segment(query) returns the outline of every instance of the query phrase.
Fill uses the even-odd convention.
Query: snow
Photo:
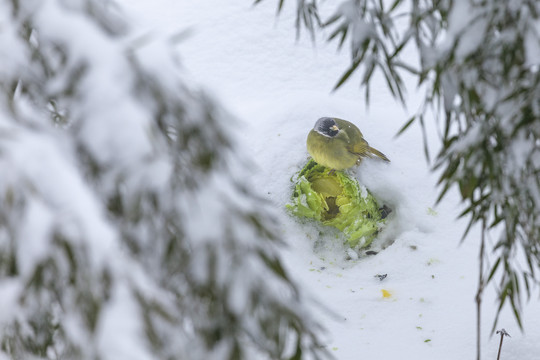
[[[112,192],[110,179],[126,170],[131,175],[117,190],[126,194],[143,187],[167,192],[173,172],[170,149],[152,137],[155,103],[139,103],[134,95],[131,59],[142,73],[155,74],[154,80],[174,95],[163,100],[168,104],[192,99],[196,90],[183,88],[177,77],[190,77],[206,85],[239,121],[230,121],[218,127],[233,135],[239,158],[220,153],[219,160],[233,169],[233,174],[220,172],[225,166],[202,179],[195,190],[175,193],[170,199],[161,199],[168,206],[185,205],[180,211],[192,254],[190,272],[195,282],[208,283],[213,276],[217,287],[229,284],[226,307],[252,325],[255,339],[259,330],[250,317],[254,291],[269,303],[291,298],[291,287],[273,278],[260,287],[262,267],[258,260],[245,255],[274,245],[256,241],[258,234],[246,221],[231,221],[255,210],[252,203],[239,195],[238,180],[271,204],[286,246],[279,251],[287,269],[303,292],[298,298],[309,298],[305,309],[297,309],[310,325],[309,311],[327,328],[324,346],[338,359],[391,359],[395,358],[448,359],[473,357],[475,349],[475,293],[477,277],[478,232],[474,228],[466,242],[459,242],[467,221],[455,219],[461,209],[455,192],[435,206],[437,175],[430,172],[423,155],[422,133],[414,127],[398,138],[394,136],[410,115],[391,98],[383,82],[375,75],[369,111],[363,103],[356,75],[337,93],[328,92],[348,64],[348,57],[319,42],[315,47],[308,37],[295,41],[294,1],[288,1],[279,20],[274,19],[277,0],[267,0],[255,8],[244,0],[154,0],[120,0],[138,27],[128,39],[113,39],[85,17],[65,13],[86,5],[85,1],[73,2],[69,10],[49,0],[27,4],[26,12],[33,13],[40,32],[31,35],[35,46],[39,41],[65,44],[73,53],[65,67],[72,70],[85,62],[94,64],[83,77],[73,116],[77,125],[55,130],[40,123],[43,117],[23,93],[14,104],[17,122],[0,112],[0,168],[5,170],[0,178],[6,216],[17,217],[17,196],[24,196],[26,206],[17,228],[0,229],[0,245],[3,251],[17,250],[21,278],[30,278],[38,262],[53,254],[51,233],[65,235],[83,248],[92,265],[89,274],[113,267],[109,301],[105,301],[94,338],[89,340],[81,316],[72,310],[79,294],[65,294],[67,311],[57,314],[71,340],[107,358],[152,359],[144,339],[144,320],[135,293],[166,307],[173,301],[145,270],[159,272],[159,266],[143,268],[121,250],[119,230],[101,207],[99,195]],[[346,248],[335,230],[291,217],[285,209],[292,192],[291,177],[307,162],[305,139],[317,118],[334,115],[355,122],[372,146],[388,154],[392,164],[369,160],[349,171],[392,211],[388,225],[371,248],[377,255],[358,254]],[[520,333],[508,309],[504,309],[499,327],[504,327],[513,337],[506,340],[502,355],[528,360],[540,353],[539,309],[532,303],[524,311],[526,333]],[[0,325],[26,315],[16,307],[41,305],[39,296],[22,302],[23,283],[0,278]],[[81,173],[74,154],[77,140],[103,165],[112,165],[98,192]],[[494,294],[489,288],[484,301],[483,336],[484,353],[493,359],[499,339],[488,335],[495,309]],[[140,236],[142,245],[155,249],[153,226],[160,228],[168,225],[159,211],[152,224],[135,225],[128,230]],[[0,10],[0,40],[10,52],[24,50],[11,23]],[[169,345],[173,354],[187,350],[196,317],[187,317],[185,327]],[[0,82],[15,75],[25,63],[25,56],[9,56],[0,48],[0,57],[13,59],[0,70]],[[63,92],[72,71],[64,71],[43,90],[44,95]],[[186,122],[195,121],[206,111],[222,111],[194,105],[187,108]],[[89,277],[89,286],[80,294],[105,298],[105,291]],[[238,250],[232,252],[225,229],[241,235]],[[213,358],[223,358],[231,344],[225,342],[214,349]],[[530,145],[525,138],[511,150],[519,158]],[[478,44],[478,33],[459,52],[463,57]],[[435,150],[438,137],[434,127],[428,129],[429,147]],[[414,111],[420,98],[413,91],[407,103]],[[220,138],[212,133],[200,141],[219,142]],[[357,30],[357,40],[369,33],[362,25]],[[183,155],[198,151],[193,140]],[[212,118],[232,120],[229,114],[220,113]],[[205,250],[209,241],[219,256]],[[60,133],[73,132],[74,143]],[[251,171],[247,175],[242,168],[247,163]],[[188,168],[179,176],[190,176]],[[170,57],[171,42],[175,53]]]
[[[29,208],[20,230],[21,246],[19,250],[23,252],[21,270],[24,275],[29,275],[27,271],[33,271],[36,261],[51,255],[47,253],[51,248],[49,242],[54,231],[70,235],[77,239],[87,236],[92,237],[87,250],[94,265],[98,266],[110,256],[111,251],[116,250],[114,234],[106,221],[90,191],[78,176],[77,170],[53,139],[34,133],[26,133],[15,127],[2,127],[2,131],[11,135],[0,149],[3,155],[0,164],[3,168],[9,170],[0,183],[3,188],[11,189],[16,193],[24,188],[38,195],[28,204]],[[58,178],[49,175],[54,173]]]
[[[0,323],[8,322],[10,320],[14,317],[18,309],[17,301],[19,296],[21,292],[21,284],[15,280],[9,279],[2,279],[0,282],[0,309],[9,309],[9,311],[0,311]],[[0,360],[2,355],[0,352]]]
[[[526,33],[525,37],[526,41],[525,40],[526,50],[526,60],[528,65],[532,67],[534,66],[538,66],[538,60],[540,56],[540,49],[539,45],[540,41],[539,36],[540,25],[540,21],[535,21],[530,27]]]
[[[106,355],[106,359],[129,359],[140,360],[153,359],[153,355],[149,354],[144,344],[132,340],[143,338],[144,328],[141,320],[141,316],[134,316],[142,311],[130,293],[131,290],[124,284],[120,284],[115,287],[112,292],[112,299],[104,310],[105,314],[101,317],[100,328],[97,332],[99,334],[98,345],[103,348]]]
[[[473,359],[475,352],[476,316],[474,299],[478,274],[477,254],[479,246],[479,233],[475,228],[464,242],[460,242],[467,221],[456,219],[460,211],[457,192],[452,192],[441,204],[435,205],[437,175],[431,173],[424,157],[421,131],[414,127],[396,139],[395,134],[409,117],[406,111],[391,98],[382,81],[373,84],[370,110],[365,107],[354,76],[339,92],[328,92],[347,65],[347,57],[321,42],[313,46],[307,36],[295,43],[294,1],[285,2],[285,11],[275,20],[276,1],[268,0],[255,7],[243,0],[157,1],[121,1],[139,25],[141,34],[151,32],[166,37],[189,29],[189,35],[177,44],[177,50],[183,66],[193,77],[207,86],[242,123],[229,129],[236,136],[241,154],[253,164],[251,180],[257,192],[273,204],[281,222],[283,239],[288,246],[281,253],[289,271],[312,300],[310,307],[328,331],[326,346],[337,359]],[[347,259],[347,249],[341,244],[334,231],[293,218],[284,210],[292,191],[290,179],[308,159],[304,141],[315,121],[322,116],[341,117],[357,124],[370,144],[388,155],[392,161],[389,165],[369,159],[353,172],[367,188],[394,210],[387,227],[373,246],[378,255]],[[533,298],[523,313],[525,332],[520,331],[508,308],[503,309],[498,328],[504,327],[513,337],[504,339],[502,359],[536,359],[540,351],[540,310]],[[490,288],[485,291],[482,318],[482,351],[485,358],[495,358],[500,338],[489,334],[496,309],[494,289]],[[468,40],[458,45],[458,56],[463,57],[472,52],[482,40],[483,24],[477,23],[467,29]],[[465,3],[450,16],[461,19],[449,32],[449,40],[471,22],[476,14]],[[437,134],[434,127],[428,131],[430,147],[436,150]],[[411,91],[408,101],[409,108],[415,110],[420,96]],[[231,300],[239,312],[246,300],[231,293]],[[375,275],[388,274],[382,282]]]
[[[481,16],[481,11],[471,1],[465,0],[457,1],[450,12],[448,22],[449,26],[446,38],[441,46],[443,53],[450,50],[454,44],[461,34],[462,36],[458,41],[455,51],[455,55],[458,62],[462,60],[469,55],[473,53],[484,40],[486,32],[487,20]]]
[[[3,80],[7,74],[14,72],[17,68],[17,64],[20,64],[21,60],[27,55],[26,51],[17,40],[17,36],[16,29],[13,28],[10,23],[10,15],[6,5],[4,3],[0,5],[0,43],[4,44],[0,48],[0,58],[5,59],[9,59],[12,61],[4,61],[0,69],[0,80]]]

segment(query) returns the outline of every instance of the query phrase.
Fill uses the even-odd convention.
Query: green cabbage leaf
[[[370,245],[386,222],[387,207],[380,207],[378,202],[372,194],[354,178],[341,171],[335,171],[318,164],[311,159],[298,174],[292,178],[294,189],[291,200],[287,207],[294,215],[304,218],[310,218],[320,222],[325,225],[335,227],[344,233],[350,248],[364,248]]]

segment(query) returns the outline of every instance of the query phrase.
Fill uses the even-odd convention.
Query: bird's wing
[[[367,142],[363,139],[355,139],[357,140],[353,142],[348,149],[349,151],[350,152],[356,155],[363,157],[369,156],[369,150],[370,148]]]
[[[347,147],[349,148],[351,145],[351,140],[349,136],[346,131],[340,130],[339,131],[337,135],[333,138],[346,144]]]
[[[369,148],[369,152],[373,155],[370,155],[370,157],[374,157],[374,156],[378,157],[383,160],[387,162],[390,162],[390,160],[381,152],[374,148],[370,147]]]
[[[348,150],[352,153],[362,158],[366,157],[373,158],[379,158],[387,162],[391,161],[381,152],[374,148],[369,146],[367,142],[365,140],[360,143],[357,143],[354,147],[354,149]]]

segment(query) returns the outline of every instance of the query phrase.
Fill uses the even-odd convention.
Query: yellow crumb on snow
[[[393,295],[392,294],[390,291],[383,289],[381,289],[382,294],[383,298],[389,298]]]

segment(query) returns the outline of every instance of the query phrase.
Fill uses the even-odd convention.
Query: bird
[[[361,162],[363,158],[379,158],[387,162],[391,162],[383,153],[369,145],[356,125],[346,120],[332,117],[323,117],[317,120],[313,128],[309,133],[307,139],[307,150],[315,162],[333,170],[345,170]]]

